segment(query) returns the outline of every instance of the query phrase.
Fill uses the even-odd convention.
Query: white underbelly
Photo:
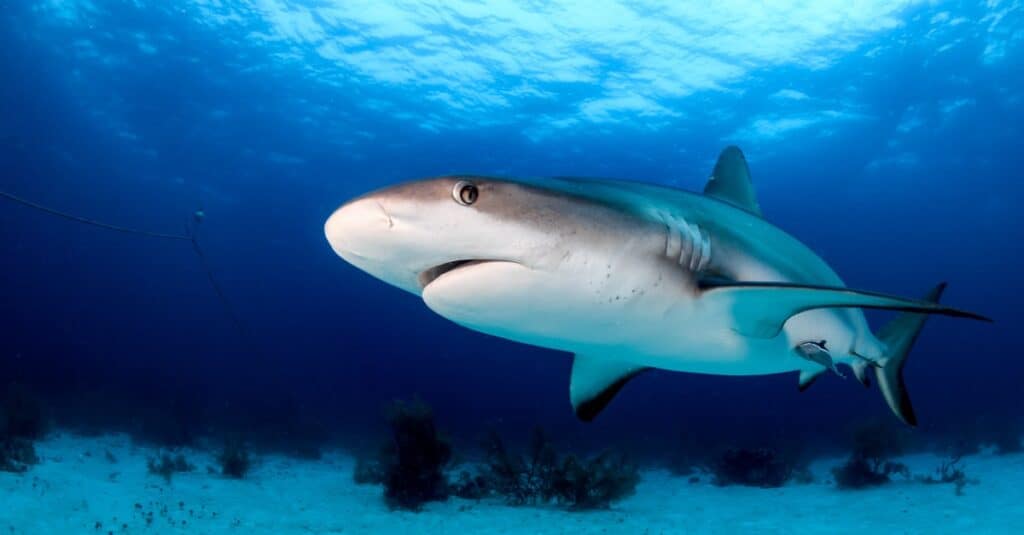
[[[793,336],[832,338],[842,323],[834,320],[832,311],[812,311],[795,317],[794,328],[788,325],[778,336],[766,339],[742,336],[735,331],[729,317],[717,317],[703,308],[690,279],[681,276],[677,268],[649,263],[631,266],[630,270],[616,270],[614,265],[601,263],[599,271],[581,277],[582,269],[570,276],[525,267],[514,263],[497,262],[459,270],[456,278],[442,276],[424,291],[424,299],[434,311],[471,329],[532,345],[674,371],[728,375],[755,375],[781,373],[808,366],[792,350],[799,342]],[[811,321],[799,318],[809,313]],[[612,276],[604,277],[604,269]]]
[[[634,292],[629,288],[629,296],[582,303],[577,307],[565,302],[560,312],[539,316],[547,318],[546,325],[562,325],[554,334],[537,337],[523,336],[519,341],[580,354],[603,357],[671,371],[725,375],[763,375],[810,369],[818,365],[800,357],[794,348],[807,341],[827,340],[842,348],[855,337],[839,309],[824,309],[809,311],[792,317],[777,336],[770,338],[749,337],[737,333],[731,317],[718,317],[704,307],[700,300],[678,291],[660,293],[653,291]]]
[[[806,363],[792,351],[793,346],[790,337],[785,331],[772,338],[753,338],[740,335],[721,319],[700,315],[699,307],[692,313],[677,311],[657,318],[646,314],[633,314],[619,325],[623,338],[618,344],[603,346],[583,342],[565,350],[631,362],[640,365],[674,371],[726,375],[757,375],[781,373],[801,369]]]

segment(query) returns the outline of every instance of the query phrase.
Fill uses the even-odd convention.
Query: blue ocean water
[[[19,384],[42,401],[53,427],[92,434],[121,431],[158,444],[181,445],[224,432],[240,433],[266,451],[294,451],[329,444],[368,449],[386,432],[384,409],[394,399],[422,399],[456,443],[472,444],[489,427],[523,442],[538,424],[569,450],[621,448],[641,459],[669,458],[683,436],[711,447],[736,444],[842,451],[852,428],[866,421],[895,421],[877,391],[829,374],[800,394],[794,374],[732,378],[653,371],[632,381],[595,423],[578,423],[567,398],[570,356],[474,333],[431,313],[419,299],[375,280],[338,259],[324,238],[323,222],[343,201],[407,179],[446,174],[615,177],[701,191],[721,148],[734,143],[744,149],[765,217],[817,251],[853,287],[915,297],[947,280],[945,303],[993,317],[993,325],[934,317],[919,338],[904,373],[921,425],[913,431],[921,441],[948,444],[1022,426],[1024,370],[1015,334],[1024,287],[1020,276],[1024,101],[1024,10],[1018,1],[805,3],[505,2],[213,0],[157,1],[40,0],[7,3],[0,17],[0,190],[51,209],[118,226],[177,235],[196,227],[206,264],[200,263],[190,243],[108,231],[0,199],[1,296],[0,384]],[[871,312],[876,328],[890,316]]]

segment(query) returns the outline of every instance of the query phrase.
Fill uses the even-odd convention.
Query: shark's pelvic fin
[[[852,362],[851,366],[854,375],[861,384],[866,388],[870,386],[870,380],[868,374],[868,370],[871,365],[869,360],[862,358],[858,358]]]
[[[877,337],[887,345],[886,358],[881,368],[875,368],[875,376],[886,402],[895,415],[910,426],[917,426],[917,420],[901,374],[910,350],[927,318],[925,314],[905,313],[888,323],[877,333]],[[927,302],[938,303],[947,284],[941,283],[932,290],[925,298]]]
[[[936,302],[908,299],[879,293],[855,290],[839,287],[803,285],[789,283],[732,281],[716,279],[702,279],[699,284],[704,293],[703,297],[710,307],[721,307],[720,312],[733,317],[732,328],[738,333],[752,337],[771,338],[779,334],[785,322],[792,316],[808,310],[823,308],[865,308],[895,310],[920,314],[936,314],[987,321],[992,320],[976,314],[940,305]]]
[[[580,420],[588,422],[593,420],[608,404],[629,380],[649,368],[638,366],[604,358],[576,355],[573,362],[570,385],[570,399],[576,415]]]
[[[813,371],[800,371],[798,387],[800,392],[807,390],[817,379],[827,371],[827,368],[823,368]]]
[[[762,215],[751,180],[749,168],[742,151],[737,146],[727,146],[720,154],[711,176],[704,189],[704,194],[728,203],[758,216]]]

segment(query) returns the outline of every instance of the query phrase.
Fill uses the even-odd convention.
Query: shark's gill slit
[[[694,271],[698,273],[704,272],[710,262],[711,257],[710,240],[709,234],[699,227],[696,228],[700,237],[700,254],[696,269]]]
[[[670,225],[665,223],[666,237],[665,256],[671,259],[676,260],[682,252],[682,238],[679,232]]]
[[[695,273],[702,273],[707,269],[710,263],[711,251],[710,234],[698,225],[689,223],[685,219],[673,218],[664,222],[665,228],[665,256],[677,263],[686,270]]]

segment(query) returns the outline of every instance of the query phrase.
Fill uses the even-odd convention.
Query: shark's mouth
[[[457,260],[441,264],[428,269],[422,272],[418,277],[421,288],[425,289],[430,284],[442,276],[460,269],[496,261],[498,260],[474,259],[468,260]]]

